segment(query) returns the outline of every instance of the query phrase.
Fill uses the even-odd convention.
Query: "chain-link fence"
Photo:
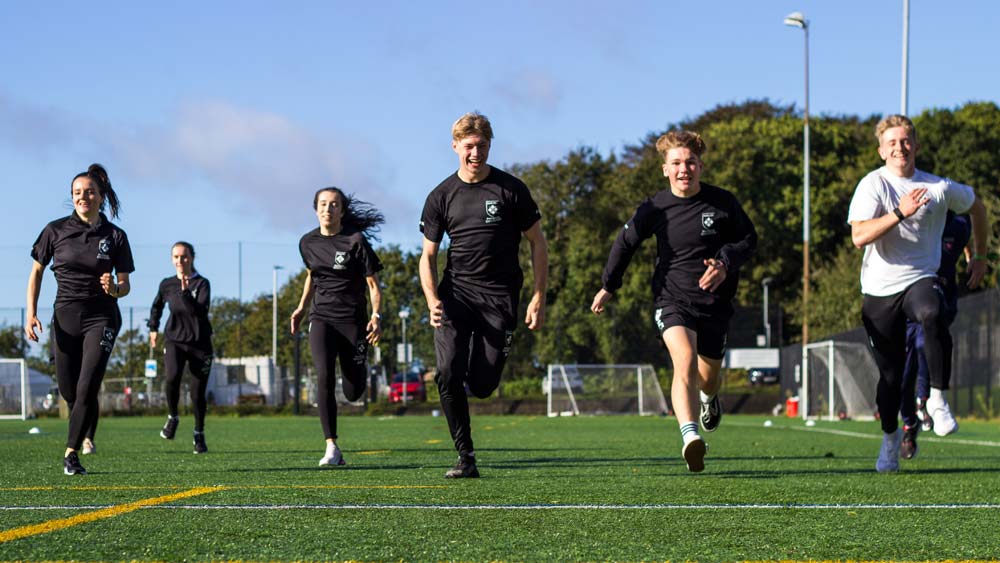
[[[959,301],[959,313],[950,331],[954,342],[951,384],[947,396],[953,412],[958,416],[1000,417],[1000,398],[997,391],[1000,386],[1000,329],[996,326],[1000,318],[1000,289],[991,289],[963,297]],[[785,396],[801,396],[803,391],[802,368],[802,345],[792,345],[782,348],[781,356],[783,392]],[[867,335],[863,326],[852,330],[827,337],[821,340],[864,345],[863,353],[871,356]],[[870,374],[852,374],[855,380],[876,382],[879,376],[876,371]],[[876,370],[873,362],[857,362],[853,369]],[[873,382],[866,391],[874,399],[875,387]],[[812,401],[820,400],[811,396]]]

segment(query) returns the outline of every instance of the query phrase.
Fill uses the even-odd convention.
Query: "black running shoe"
[[[205,440],[204,432],[199,432],[195,431],[193,435],[194,453],[197,454],[203,454],[208,452],[208,449]]]
[[[916,415],[921,424],[921,430],[926,432],[933,430],[933,420],[927,410],[926,405],[926,399],[918,397],[916,400]]]
[[[907,460],[912,459],[917,456],[918,450],[917,435],[920,430],[920,426],[917,425],[911,426],[904,425],[903,430],[903,434],[900,447],[900,458]]]
[[[690,472],[700,472],[704,470],[704,460],[707,450],[707,444],[699,437],[686,443],[682,449],[682,455]]]
[[[474,456],[460,456],[455,466],[445,474],[445,478],[478,478],[480,477]]]
[[[75,451],[69,453],[64,459],[64,473],[67,475],[86,475],[87,473],[85,469],[81,464],[78,455]]]
[[[170,417],[169,415],[167,421],[164,425],[160,433],[161,437],[168,440],[173,440],[179,423],[179,417]]]
[[[707,403],[701,403],[700,416],[701,427],[707,432],[713,432],[718,428],[722,417],[722,406],[718,394]]]

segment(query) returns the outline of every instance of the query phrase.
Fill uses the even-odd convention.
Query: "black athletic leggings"
[[[942,306],[943,294],[936,278],[924,278],[914,283],[902,292],[884,297],[864,295],[862,316],[876,364],[880,372],[876,397],[882,429],[887,433],[895,432],[898,427],[898,417],[902,396],[901,388],[906,359],[906,318],[921,325],[925,339],[924,351],[932,388],[948,389],[949,370],[945,366],[950,363],[951,337],[946,324]]]
[[[442,284],[438,291],[444,307],[445,316],[440,327],[434,330],[434,338],[438,372],[436,380],[442,405],[456,449],[462,456],[474,452],[468,403],[465,384],[473,395],[479,398],[488,398],[499,385],[504,366],[511,349],[517,304],[517,295],[495,295],[471,293],[449,284]]]
[[[189,367],[192,378],[192,383],[190,387],[190,396],[194,411],[195,424],[194,430],[200,432],[204,431],[204,423],[207,406],[206,392],[213,360],[213,352],[211,343],[181,343],[167,340],[165,347],[164,360],[165,372],[165,390],[168,408],[170,416],[174,417],[178,416],[178,410],[181,382],[185,364]]]
[[[318,400],[321,425],[326,439],[337,439],[336,361],[339,357],[342,377],[342,389],[347,401],[357,401],[365,391],[367,382],[367,359],[368,343],[366,339],[366,325],[363,319],[358,321],[331,323],[320,320],[313,320],[310,324],[309,341],[315,370],[317,374]]]
[[[55,361],[59,391],[70,408],[69,427],[66,447],[79,450],[86,434],[96,428],[96,421],[99,415],[98,396],[105,372],[121,323],[121,317],[117,305],[113,303],[73,302],[57,308],[54,315],[52,330],[52,350]]]

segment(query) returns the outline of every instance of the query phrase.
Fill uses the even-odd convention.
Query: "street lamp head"
[[[796,27],[803,29],[808,29],[808,22],[804,16],[801,12],[793,12],[784,18],[783,23],[786,25]]]
[[[763,286],[767,286],[771,284],[773,281],[773,277],[764,277],[761,282]]]
[[[400,319],[406,319],[410,316],[410,312],[408,308],[404,308],[399,311],[398,315]]]
[[[284,268],[283,266],[279,265],[274,265],[273,268],[275,270],[283,270]]]

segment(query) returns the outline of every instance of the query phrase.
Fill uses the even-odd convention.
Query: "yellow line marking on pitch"
[[[389,489],[445,489],[447,485],[227,485],[215,487],[221,490],[260,489]],[[160,486],[132,486],[128,487],[118,486],[48,486],[0,488],[0,491],[104,491],[125,490],[154,490],[161,489],[174,490],[187,488],[183,486],[176,486],[162,485]]]
[[[94,521],[113,517],[140,509],[147,506],[153,506],[191,497],[224,490],[226,487],[199,487],[173,494],[141,500],[81,514],[67,518],[52,520],[33,525],[24,526],[5,531],[0,533],[0,543],[11,541],[22,538],[51,532]]]
[[[428,444],[437,444],[442,442],[442,440],[438,439],[429,439],[431,440],[427,440],[423,443]]]
[[[448,487],[444,485],[245,485],[247,486],[228,487],[231,489],[350,489],[373,490],[423,489],[443,489]]]
[[[386,449],[384,450],[362,451],[356,452],[352,452],[356,455],[374,455],[390,453],[391,450]]]

